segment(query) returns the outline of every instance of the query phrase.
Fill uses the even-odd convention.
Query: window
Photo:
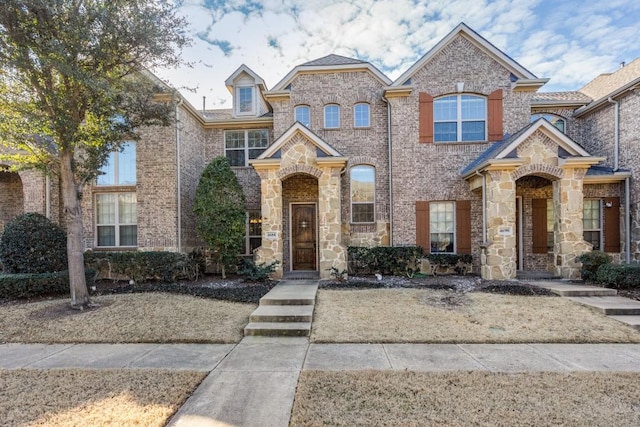
[[[115,151],[110,154],[106,164],[100,170],[101,174],[98,175],[96,185],[136,185],[136,142],[126,142],[123,146],[121,151]]]
[[[257,158],[268,147],[268,130],[264,129],[260,130],[251,130],[225,131],[225,154],[231,166],[248,166],[248,160]]]
[[[554,126],[563,133],[566,133],[566,123],[565,119],[555,115],[551,114],[546,114],[543,113],[539,114],[535,114],[531,115],[531,123],[539,119],[539,118],[543,118],[550,122]]]
[[[301,106],[296,106],[295,109],[295,120],[299,122],[305,126],[308,127],[310,126],[310,110],[309,106],[305,106],[303,105]]]
[[[253,87],[240,87],[237,89],[238,99],[238,114],[249,114],[253,113]]]
[[[105,193],[96,195],[96,207],[97,247],[137,246],[137,206],[136,193]]]
[[[253,254],[254,250],[261,246],[262,240],[262,219],[260,211],[248,211],[247,214],[246,239],[245,250],[245,254],[249,255]]]
[[[553,251],[554,241],[555,241],[554,236],[554,225],[555,221],[554,210],[553,199],[547,199],[547,214],[546,218],[547,222],[547,248],[549,252]]]
[[[369,104],[363,103],[359,103],[354,106],[354,127],[370,127],[370,108]]]
[[[352,218],[352,223],[374,223],[375,189],[375,167],[362,165],[363,166],[356,166],[351,168],[350,173],[351,196]]]
[[[430,210],[429,215],[430,245],[431,253],[454,253],[454,248],[455,216],[454,214],[455,210],[454,202],[432,202],[428,205]]]
[[[434,100],[434,141],[438,142],[469,141],[486,141],[487,107],[486,98],[480,96],[470,95],[452,95],[439,98]]]
[[[324,107],[324,128],[340,128],[340,116],[339,118],[340,109],[338,105],[332,104],[333,105],[328,105]]]
[[[600,200],[592,199],[585,199],[583,206],[583,232],[584,240],[592,244],[593,246],[593,250],[601,250],[601,207]]]

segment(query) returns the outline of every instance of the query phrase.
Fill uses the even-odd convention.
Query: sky
[[[462,21],[538,77],[551,79],[541,91],[577,90],[598,75],[618,69],[621,62],[630,62],[640,56],[640,1],[633,0],[293,0],[181,0],[180,12],[189,22],[188,31],[193,40],[192,45],[182,51],[182,57],[192,66],[169,70],[155,70],[156,74],[180,91],[195,108],[202,108],[204,95],[207,109],[231,108],[231,95],[223,82],[243,63],[264,79],[268,89],[272,88],[295,66],[332,53],[368,61],[393,80],[398,77]]]

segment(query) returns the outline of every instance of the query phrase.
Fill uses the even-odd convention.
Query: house
[[[83,203],[85,247],[97,250],[153,250],[188,251],[202,245],[195,232],[194,197],[201,172],[215,156],[226,155],[244,189],[247,202],[246,252],[260,262],[279,261],[276,277],[297,271],[311,271],[326,279],[331,268],[347,269],[347,246],[420,245],[428,252],[472,254],[475,269],[486,279],[512,279],[521,271],[547,272],[567,278],[579,278],[577,256],[593,249],[604,250],[623,263],[640,257],[639,186],[634,178],[640,174],[640,118],[640,58],[571,92],[539,92],[548,79],[539,78],[462,22],[394,82],[368,62],[332,54],[297,66],[270,89],[255,71],[243,64],[224,82],[234,98],[232,109],[199,111],[182,99],[175,107],[177,121],[171,128],[143,128],[141,141],[128,143],[122,152],[113,153],[98,180],[85,188]],[[34,172],[0,173],[0,225],[22,211],[39,211],[59,221],[61,215],[59,189],[53,179]]]

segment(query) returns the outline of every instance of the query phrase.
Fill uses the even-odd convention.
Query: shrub
[[[239,272],[240,275],[244,277],[245,280],[253,282],[265,282],[269,280],[269,275],[274,272],[278,261],[274,261],[268,264],[263,263],[256,265],[254,261],[250,259],[246,259],[242,268]]]
[[[0,298],[13,299],[20,299],[54,295],[60,295],[69,294],[69,280],[67,271],[57,271],[59,272],[32,274],[34,273],[10,274],[0,274]],[[92,286],[95,274],[95,270],[91,269],[86,269],[85,275],[87,286]]]
[[[404,275],[411,277],[420,270],[419,262],[424,253],[422,248],[417,246],[387,247],[375,247],[371,248],[350,246],[348,249],[349,261],[349,269],[354,274],[372,274],[376,273],[388,275]]]
[[[597,281],[597,273],[600,267],[607,264],[610,264],[612,260],[610,256],[604,252],[596,250],[584,253],[577,258],[578,261],[582,263],[581,276],[583,280],[593,282]]]
[[[198,258],[181,253],[157,251],[149,251],[143,252],[132,251],[128,252],[85,252],[85,265],[98,270],[100,278],[116,278],[131,279],[139,283],[149,280],[157,280],[167,283],[176,281],[180,279],[194,280],[198,274]]]
[[[615,264],[609,263],[601,265],[597,271],[595,279],[596,279],[598,283],[610,288],[640,288],[640,264]]]
[[[43,273],[67,270],[68,266],[67,260],[66,235],[64,230],[41,214],[35,213],[27,213],[16,217],[6,224],[0,240],[0,260],[6,273]]]
[[[459,254],[437,253],[431,253],[426,256],[432,268],[433,275],[440,268],[445,268],[447,269],[452,268],[458,274],[464,275],[468,272],[468,268],[473,260],[472,255],[468,254]]]

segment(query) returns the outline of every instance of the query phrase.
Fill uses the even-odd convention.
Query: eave
[[[511,84],[511,87],[514,92],[534,92],[538,90],[545,84],[549,81],[549,78],[537,78],[533,79],[519,79]]]

